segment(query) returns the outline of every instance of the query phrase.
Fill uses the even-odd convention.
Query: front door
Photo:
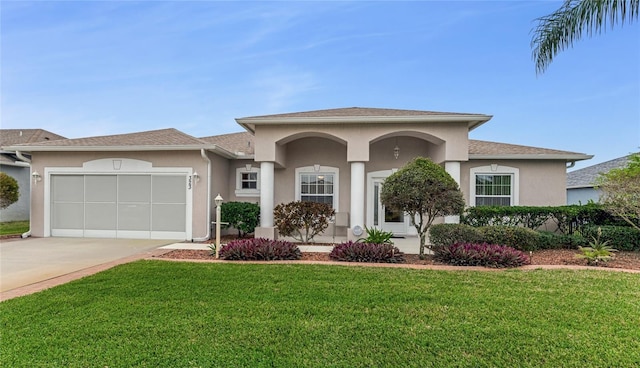
[[[407,216],[400,211],[395,211],[385,207],[380,200],[380,194],[384,179],[382,178],[373,178],[373,226],[384,231],[392,232],[395,234],[407,234]]]

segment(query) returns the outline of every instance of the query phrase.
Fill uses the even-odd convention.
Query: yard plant
[[[35,294],[0,303],[0,367],[12,367],[372,367],[635,367],[640,360],[640,298],[640,275],[599,271],[509,271],[491,272],[414,270],[410,269],[311,265],[200,264],[157,261],[138,261]]]

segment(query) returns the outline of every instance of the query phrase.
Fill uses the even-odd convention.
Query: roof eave
[[[511,159],[534,160],[563,160],[568,162],[572,162],[590,159],[594,156],[592,155],[578,154],[574,154],[568,153],[570,154],[469,154],[469,159],[474,159],[478,160],[487,159]]]
[[[255,125],[279,125],[284,123],[289,124],[330,124],[349,123],[353,124],[404,123],[420,123],[443,122],[467,122],[470,130],[474,129],[488,121],[492,118],[492,115],[476,114],[456,114],[454,115],[427,115],[405,116],[344,116],[322,117],[270,117],[236,118],[236,122],[250,132],[255,133]]]

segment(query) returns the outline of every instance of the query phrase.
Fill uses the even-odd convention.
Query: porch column
[[[460,188],[460,161],[445,161],[445,169],[448,174],[455,180]],[[445,216],[445,223],[460,223],[460,217],[456,215],[457,216]]]
[[[274,224],[274,218],[273,214],[274,206],[274,162],[260,162],[260,227],[256,228],[255,233],[255,238],[262,237],[272,239],[276,239],[276,234]]]
[[[362,229],[364,229],[365,223],[365,162],[351,162],[351,181],[350,190],[351,194],[350,203],[350,227],[348,233],[348,239],[353,240],[360,238],[363,234],[358,235],[353,233],[353,229],[357,226]]]

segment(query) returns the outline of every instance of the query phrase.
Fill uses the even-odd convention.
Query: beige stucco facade
[[[566,163],[590,157],[569,152],[476,141],[472,150],[468,132],[489,120],[490,115],[427,112],[399,110],[350,108],[237,119],[238,123],[249,132],[236,135],[195,138],[171,129],[125,135],[71,140],[23,149],[32,154],[31,171],[38,174],[39,180],[33,180],[31,230],[33,236],[55,236],[53,203],[52,178],[62,175],[173,175],[184,180],[184,186],[179,185],[174,189],[184,193],[183,213],[167,212],[185,224],[183,232],[150,232],[151,236],[171,235],[183,240],[204,240],[209,238],[212,220],[216,218],[214,199],[219,193],[226,201],[240,201],[257,203],[261,206],[260,225],[255,236],[278,237],[274,226],[273,209],[277,204],[301,200],[302,177],[332,177],[325,190],[331,190],[330,201],[339,216],[326,233],[357,239],[363,227],[376,227],[399,234],[415,234],[408,217],[389,215],[377,196],[385,178],[416,157],[426,157],[441,165],[459,184],[468,205],[474,205],[476,200],[476,176],[504,175],[510,178],[507,203],[511,205],[544,206],[565,204]],[[251,172],[252,187],[243,187],[242,179]],[[455,222],[457,218],[446,218],[446,222]],[[158,209],[166,204],[158,202]]]

